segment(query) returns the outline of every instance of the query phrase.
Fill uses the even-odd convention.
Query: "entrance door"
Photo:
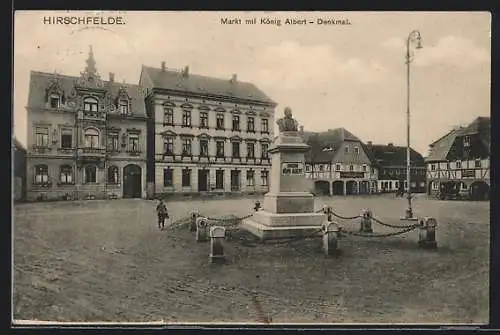
[[[131,164],[124,167],[123,172],[123,198],[141,198],[141,183],[142,177],[141,168],[137,165]]]
[[[237,170],[233,170],[232,172],[231,170],[231,191],[239,191],[240,189],[240,177],[241,171]]]
[[[198,170],[198,191],[201,192],[207,192],[209,187],[208,185],[209,179],[209,170]]]

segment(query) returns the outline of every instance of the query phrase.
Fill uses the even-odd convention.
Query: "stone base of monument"
[[[241,224],[241,228],[245,229],[262,240],[282,239],[286,238],[315,236],[315,232],[319,237],[321,234],[320,229],[326,218],[324,213],[272,213],[264,211],[259,211],[251,217],[244,220]]]

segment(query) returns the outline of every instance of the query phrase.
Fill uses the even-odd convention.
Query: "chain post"
[[[210,229],[210,253],[209,257],[210,263],[224,263],[225,261],[223,242],[225,237],[225,228],[220,226],[212,226]]]
[[[420,224],[419,239],[418,244],[420,248],[427,249],[437,249],[436,235],[436,231],[437,223],[436,219],[431,217],[426,217],[419,220]]]
[[[209,226],[209,222],[207,218],[203,217],[198,217],[196,220],[196,242],[203,242],[207,241],[207,233]]]
[[[190,230],[191,232],[195,232],[197,229],[197,218],[201,216],[200,215],[198,212],[194,211],[190,214]]]
[[[372,222],[372,214],[371,210],[367,209],[365,209],[361,212],[360,227],[359,231],[363,233],[373,233]]]

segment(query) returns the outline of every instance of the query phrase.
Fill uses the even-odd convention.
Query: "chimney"
[[[164,71],[166,70],[166,66],[165,61],[162,61],[161,64],[161,70]]]
[[[112,72],[110,72],[109,75],[109,82],[113,83],[115,80],[115,74]]]
[[[182,75],[187,77],[188,75],[189,77],[189,66],[185,66],[182,72]]]
[[[372,146],[372,141],[368,141],[367,144],[368,146]]]
[[[233,83],[237,82],[237,74],[233,74],[230,80],[231,83]]]

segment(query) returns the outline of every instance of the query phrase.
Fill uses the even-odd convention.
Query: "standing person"
[[[169,217],[168,213],[167,208],[162,199],[161,198],[156,208],[157,213],[158,217],[158,228],[162,230],[164,229],[165,223],[165,219]]]

